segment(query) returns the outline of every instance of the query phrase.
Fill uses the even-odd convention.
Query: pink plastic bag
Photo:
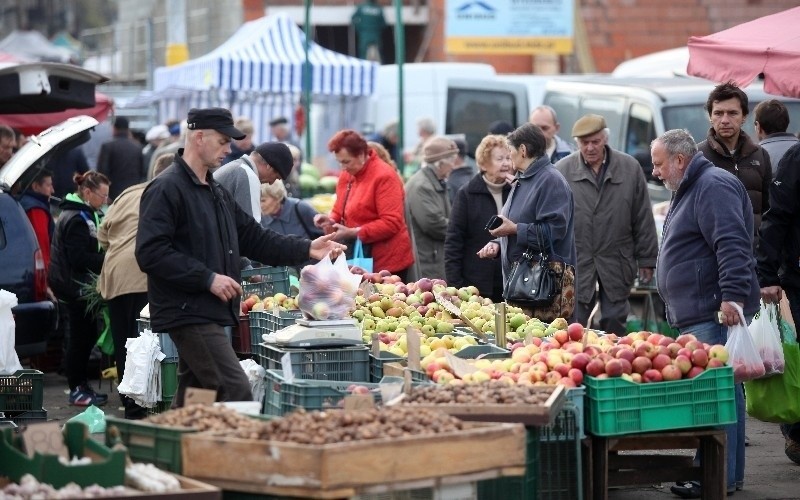
[[[735,383],[740,383],[746,381],[764,377],[766,372],[763,361],[759,355],[743,314],[742,310],[736,303],[730,303],[735,306],[740,317],[740,323],[729,328],[728,333],[728,339],[725,346],[729,354],[729,359],[728,364],[733,367]]]
[[[777,307],[773,304],[766,305],[762,300],[760,310],[756,318],[754,318],[749,327],[755,346],[763,362],[765,369],[765,376],[780,374],[784,372],[784,354],[777,322]]]

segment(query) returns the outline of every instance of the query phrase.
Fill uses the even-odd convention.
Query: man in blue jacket
[[[686,130],[670,130],[652,142],[651,149],[654,173],[674,195],[665,221],[657,267],[657,289],[666,305],[668,322],[682,333],[693,333],[700,341],[712,344],[725,344],[728,328],[741,322],[739,308],[743,310],[746,319],[752,317],[759,308],[760,293],[752,248],[754,234],[752,205],[743,184],[731,173],[715,167],[698,149],[694,140]],[[725,426],[727,437],[727,488],[730,495],[743,486],[745,454],[744,433],[745,420],[742,384],[735,384],[737,423]],[[699,498],[701,494],[700,483],[692,481],[672,486],[671,491],[682,498]]]

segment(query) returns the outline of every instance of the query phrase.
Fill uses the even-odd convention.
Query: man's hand
[[[763,301],[767,304],[775,303],[775,304],[779,303],[782,298],[782,288],[779,286],[770,286],[761,288],[761,297]]]
[[[639,268],[639,284],[649,284],[652,279],[654,275],[654,268]]]
[[[222,302],[227,302],[237,297],[242,295],[242,289],[239,283],[228,276],[219,274],[214,274],[213,280],[210,289],[211,293],[218,297]]]
[[[498,214],[497,217],[503,221],[502,224],[493,230],[489,230],[489,233],[494,237],[499,237],[517,234],[517,224],[512,221],[506,217]]]
[[[315,214],[313,221],[315,226],[323,230],[324,234],[328,234],[333,231],[333,223],[329,215],[323,214]]]
[[[330,254],[330,258],[333,260],[348,248],[344,245],[333,241],[337,233],[331,233],[313,240],[310,247],[309,256],[310,258],[319,260],[325,257],[325,255]]]
[[[734,303],[727,301],[723,301],[720,308],[721,316],[721,324],[728,327],[733,326],[740,324],[742,320],[737,309],[733,305]],[[743,307],[743,303],[737,302],[736,304],[741,308]]]
[[[498,256],[500,248],[500,245],[496,242],[492,242],[490,241],[481,249],[477,253],[478,257],[483,259],[494,258]]]

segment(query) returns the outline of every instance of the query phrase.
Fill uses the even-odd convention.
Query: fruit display
[[[297,304],[306,316],[318,320],[333,320],[346,318],[354,308],[354,299],[362,278],[360,275],[353,274],[348,270],[345,258],[342,254],[333,262],[326,256],[316,264],[304,266],[300,274],[300,291],[297,298]]]
[[[266,297],[262,300],[258,295],[252,294],[242,301],[241,306],[242,313],[246,314],[250,311],[270,311],[276,308],[280,310],[298,310],[297,299],[286,294],[282,293],[276,293],[275,295]]]
[[[254,420],[227,407],[195,404],[149,416],[145,421],[151,423],[168,427],[189,428],[199,431],[218,431],[228,429],[233,429],[251,424]]]
[[[464,423],[460,420],[440,412],[408,407],[393,407],[356,411],[296,411],[284,417],[265,422],[260,422],[248,428],[228,431],[223,435],[247,439],[254,439],[316,445],[385,438],[396,438],[406,436],[434,436],[446,432],[453,433],[463,429]]]
[[[423,333],[420,344],[420,355],[424,357],[429,355],[434,351],[441,348],[447,349],[450,353],[455,353],[470,346],[478,345],[478,341],[475,337],[467,335],[463,336],[455,336],[448,334],[429,334],[429,336]],[[395,332],[381,333],[378,336],[380,342],[379,346],[381,351],[389,352],[400,357],[408,357],[408,350],[407,337],[405,333],[399,333]],[[401,322],[397,328],[401,331],[409,325],[404,326]],[[442,326],[449,323],[441,322]]]
[[[468,405],[477,404],[515,404],[544,405],[552,394],[552,389],[544,390],[544,388],[518,385],[510,385],[494,380],[481,384],[465,385],[467,384],[441,386],[421,385],[412,388],[411,394],[404,397],[403,404],[464,404]]]

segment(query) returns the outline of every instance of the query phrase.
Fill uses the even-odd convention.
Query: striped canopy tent
[[[157,68],[154,77],[154,90],[131,103],[127,107],[151,102],[159,104],[159,120],[184,117],[190,107],[219,106],[230,108],[235,116],[247,116],[256,124],[254,143],[271,139],[267,123],[275,117],[284,116],[291,120],[303,94],[305,55],[304,50],[305,34],[286,14],[276,14],[245,23],[232,37],[208,54],[175,66]],[[363,122],[367,99],[373,93],[376,63],[344,55],[322,47],[312,42],[309,47],[312,102],[317,109],[324,108],[324,112],[312,111],[313,115],[329,122],[316,127],[318,136],[346,127],[359,128]],[[315,142],[327,142],[328,137],[314,137]]]

